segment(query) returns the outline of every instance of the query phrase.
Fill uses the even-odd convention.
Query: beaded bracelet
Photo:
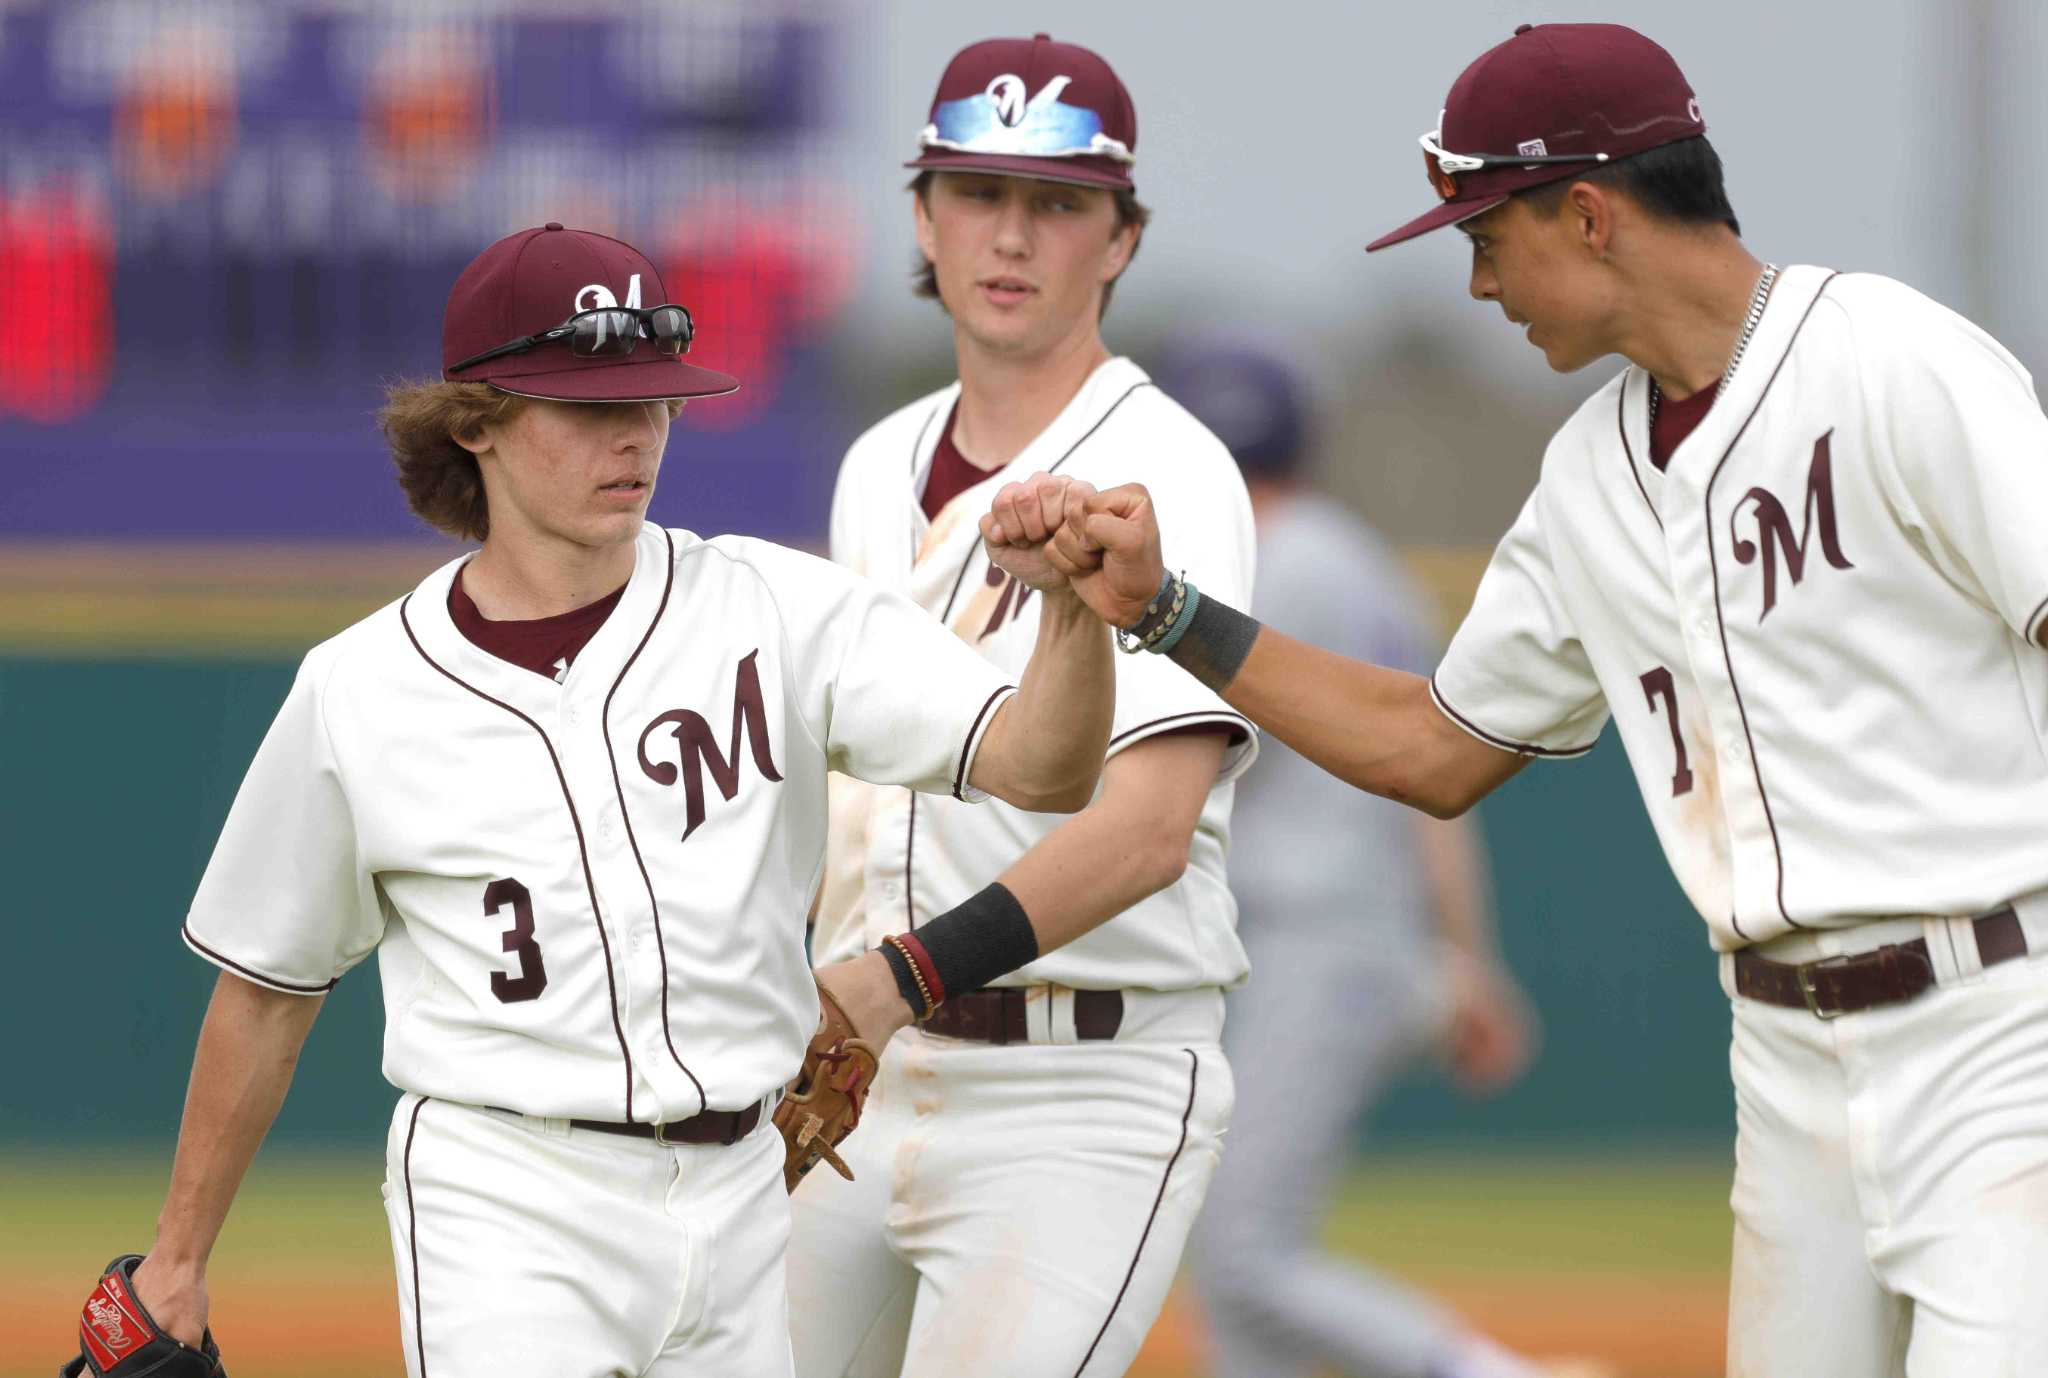
[[[1165,631],[1156,644],[1147,648],[1157,653],[1164,654],[1171,652],[1191,627],[1200,603],[1200,592],[1192,583],[1184,585],[1186,592],[1185,608]]]
[[[922,1010],[914,1014],[914,1020],[921,1021],[929,1016],[938,1007],[920,965],[907,945],[900,941],[896,935],[889,935],[883,939],[885,945],[899,955],[907,964],[923,1004]]]
[[[1117,645],[1124,652],[1130,654],[1157,648],[1157,643],[1179,619],[1185,607],[1189,587],[1183,575],[1163,573],[1160,587],[1146,607],[1144,615],[1130,629],[1116,628]]]

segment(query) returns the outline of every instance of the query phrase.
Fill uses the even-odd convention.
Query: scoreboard
[[[655,517],[694,528],[801,537],[821,531],[833,462],[861,423],[834,396],[823,344],[849,294],[858,235],[834,113],[846,14],[836,5],[710,0],[580,0],[576,3],[374,3],[370,0],[15,0],[0,6],[0,538],[402,538],[421,530],[398,499],[372,418],[386,382],[437,373],[441,306],[462,264],[500,234],[549,220],[614,234],[645,250],[700,324],[692,359],[741,377],[740,394],[693,408],[677,424]]]

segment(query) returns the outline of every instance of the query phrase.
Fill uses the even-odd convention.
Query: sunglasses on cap
[[[652,340],[658,353],[676,357],[690,350],[695,326],[687,308],[673,303],[650,308],[606,307],[578,312],[556,327],[502,344],[450,365],[446,371],[451,374],[499,357],[525,352],[556,341],[567,340],[572,354],[581,357],[624,357],[632,354],[641,338]]]
[[[1066,82],[1058,79],[1027,104],[1016,91],[1006,111],[996,95],[985,93],[940,103],[918,138],[920,149],[997,155],[1054,158],[1096,156],[1127,164],[1136,162],[1127,144],[1104,133],[1102,119],[1096,111],[1056,100]]]
[[[1500,154],[1467,154],[1450,152],[1441,147],[1441,127],[1423,134],[1418,140],[1424,152],[1427,175],[1432,186],[1444,202],[1456,199],[1461,193],[1459,183],[1461,175],[1495,167],[1608,162],[1611,156],[1606,153],[1589,153],[1554,155]]]

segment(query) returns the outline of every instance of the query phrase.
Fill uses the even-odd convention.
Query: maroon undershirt
[[[1665,470],[1672,454],[1693,431],[1709,411],[1717,395],[1719,381],[1682,401],[1673,401],[1668,395],[1660,398],[1651,430],[1650,445],[1650,460],[1660,472]]]
[[[952,498],[988,478],[991,472],[975,465],[959,451],[953,440],[954,423],[958,405],[949,414],[933,456],[920,504],[928,520],[933,520]]]
[[[459,569],[447,599],[451,617],[462,634],[477,647],[507,662],[557,681],[614,610],[624,591],[624,586],[591,604],[552,617],[527,620],[493,620],[485,618],[464,588]]]

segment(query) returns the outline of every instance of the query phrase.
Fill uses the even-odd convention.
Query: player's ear
[[[1573,236],[1596,260],[1605,259],[1610,251],[1614,228],[1614,203],[1606,188],[1587,182],[1577,182],[1568,189],[1560,213],[1568,218]]]
[[[1127,222],[1119,226],[1112,237],[1108,254],[1105,260],[1102,280],[1106,283],[1114,281],[1128,265],[1135,253],[1142,227],[1134,222]]]
[[[451,432],[450,437],[454,442],[473,455],[481,455],[490,451],[495,445],[490,433],[489,422],[479,422],[472,430],[459,433]]]
[[[932,221],[924,192],[920,191],[912,195],[912,199],[915,233],[918,247],[926,263],[935,265],[936,245]]]

